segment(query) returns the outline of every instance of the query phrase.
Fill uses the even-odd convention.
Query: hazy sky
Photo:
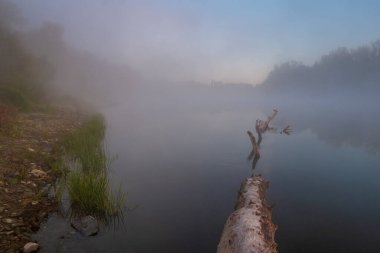
[[[317,59],[320,55],[341,46],[354,47],[368,43],[380,38],[380,1],[374,0],[341,1],[325,0],[263,0],[259,1],[251,0],[107,0],[15,0],[29,23],[35,25],[45,21],[54,21],[65,25],[65,39],[76,47],[92,52],[110,60],[129,64],[134,68],[151,77],[172,80],[200,81],[207,82],[214,80],[219,81],[256,83],[261,81],[271,69],[274,64],[289,60],[297,60],[309,63]]]

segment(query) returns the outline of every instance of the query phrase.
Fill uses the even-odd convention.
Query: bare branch
[[[287,125],[280,133],[280,134],[284,134],[283,133],[287,135],[290,135],[291,134],[293,130],[291,129],[290,125]]]
[[[272,130],[274,129],[269,126],[270,123],[274,118],[277,115],[278,111],[279,110],[274,109],[272,115],[268,116],[267,120],[265,121],[261,120],[257,120],[256,123],[256,131],[261,134],[265,133],[268,130]]]
[[[257,143],[258,147],[261,143],[262,139],[262,135],[260,126],[261,124],[261,120],[257,119],[256,122],[255,128],[258,135],[258,139]]]
[[[247,133],[251,141],[252,147],[252,152],[250,152],[254,154],[254,159],[259,159],[260,157],[259,147],[258,146],[255,138],[253,134],[249,131],[247,131]]]

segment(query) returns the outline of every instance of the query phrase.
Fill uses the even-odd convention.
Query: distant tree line
[[[34,55],[22,45],[21,34],[16,28],[20,19],[14,6],[8,2],[0,1],[0,87],[0,102],[12,104],[22,110],[27,110],[31,104],[39,100],[43,99],[45,87],[49,76],[49,72],[45,63],[40,59]]]
[[[0,0],[0,103],[10,103],[23,110],[29,110],[32,104],[44,103],[48,100],[65,97],[83,102],[92,105],[110,101],[116,96],[110,92],[125,96],[131,87],[139,82],[139,76],[128,66],[110,63],[88,52],[78,50],[67,43],[64,38],[64,28],[59,23],[45,22],[41,26],[30,29],[25,29],[25,24],[17,8],[12,2],[5,0]]]
[[[261,85],[260,89],[264,90],[285,92],[286,91],[292,91],[317,92],[321,93],[328,92],[338,92],[342,90],[356,92],[371,92],[380,88],[380,39],[371,44],[366,46],[362,46],[354,49],[348,49],[344,47],[336,49],[328,54],[321,57],[320,60],[309,66],[299,62],[291,61],[275,66]]]

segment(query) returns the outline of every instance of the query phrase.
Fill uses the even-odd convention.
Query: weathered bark
[[[243,183],[240,190],[237,202],[235,207],[235,211],[231,214],[226,222],[217,250],[217,253],[277,253],[276,245],[274,238],[276,227],[271,220],[271,211],[265,202],[265,193],[267,186],[267,184],[261,176],[254,176],[246,179]]]

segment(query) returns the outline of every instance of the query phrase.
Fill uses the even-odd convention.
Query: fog
[[[55,3],[47,1],[2,1],[2,24],[16,33],[24,48],[46,67],[45,73],[50,79],[45,81],[50,93],[74,95],[89,102],[124,100],[122,94],[127,94],[146,86],[157,86],[164,90],[174,86],[205,87],[205,91],[218,86],[228,94],[235,90],[224,86],[237,87],[237,93],[241,86],[260,86],[258,90],[271,93],[278,92],[289,94],[303,92],[299,97],[312,94],[322,100],[325,96],[344,92],[373,94],[372,89],[377,91],[379,52],[378,36],[373,29],[377,16],[366,12],[365,6],[347,5],[347,10],[355,10],[348,21],[345,12],[338,8],[339,2],[333,4],[321,3],[311,6],[299,4],[255,4],[244,1],[235,4],[225,3],[200,3],[161,1],[84,1],[80,3],[73,1],[59,1]],[[311,19],[306,21],[307,25],[294,24],[305,16],[294,17],[291,11],[302,10],[317,18],[324,7],[329,7],[325,17],[336,25],[329,27],[324,22]],[[325,38],[305,33],[305,29],[323,29],[332,36]],[[313,13],[308,7],[317,7]],[[268,17],[263,16],[262,11],[266,11]],[[345,36],[350,31],[350,40]],[[353,36],[351,30],[357,31]],[[288,29],[285,35],[283,29]]]
[[[16,70],[18,62],[30,62],[33,67],[23,67],[27,81],[20,75],[13,82],[21,86],[33,83],[31,87],[42,87],[46,96],[55,99],[64,96],[69,96],[100,109],[122,105],[134,109],[138,113],[158,107],[167,113],[196,110],[202,111],[247,110],[254,108],[277,108],[288,112],[290,120],[297,130],[311,129],[321,138],[338,145],[346,144],[366,147],[370,150],[378,150],[379,142],[376,133],[378,110],[380,51],[379,40],[365,41],[350,48],[332,43],[317,55],[312,51],[301,57],[306,63],[296,59],[300,52],[285,53],[277,59],[267,50],[279,50],[269,46],[265,48],[246,47],[250,39],[243,33],[234,32],[233,37],[226,36],[214,22],[217,16],[205,13],[211,6],[209,4],[203,10],[198,2],[187,9],[188,4],[156,3],[140,3],[133,1],[104,3],[85,1],[79,4],[68,2],[49,3],[45,1],[28,2],[18,1],[12,2],[1,0],[1,20],[3,41],[3,82],[14,78],[11,73]],[[349,123],[338,120],[344,116],[355,120]],[[358,40],[354,36],[351,41],[345,40],[347,46]],[[226,6],[214,6],[218,14]],[[13,46],[13,56],[4,48]],[[5,64],[11,61],[16,62],[13,68]],[[236,53],[245,48],[244,57]],[[369,126],[370,131],[363,131],[363,125]],[[354,25],[360,24],[370,26],[362,20]],[[239,24],[231,21],[230,25],[234,28]],[[17,41],[14,47],[7,39]],[[230,33],[231,27],[226,26],[226,34]],[[375,33],[369,38],[379,38]],[[341,31],[335,31],[338,38]],[[331,124],[335,127],[332,135]],[[262,58],[256,59],[256,53]],[[247,79],[247,72],[252,78]],[[248,62],[243,59],[252,58]]]
[[[352,180],[357,165],[370,180],[376,178],[380,141],[379,127],[380,123],[380,34],[378,30],[380,5],[377,1],[318,1],[312,4],[301,1],[272,1],[264,3],[249,1],[134,1],[92,1],[0,0],[0,99],[6,101],[9,94],[59,104],[71,102],[104,114],[107,121],[107,143],[111,152],[120,156],[113,166],[112,182],[122,183],[128,194],[128,208],[141,202],[143,207],[131,216],[128,241],[124,234],[116,232],[117,244],[110,232],[93,240],[67,240],[63,252],[98,250],[118,252],[125,246],[132,252],[165,252],[169,244],[173,252],[211,252],[215,249],[225,219],[232,208],[241,180],[252,172],[246,158],[251,147],[245,131],[254,129],[255,119],[267,117],[275,108],[280,111],[274,122],[277,134],[289,124],[293,131],[290,136],[270,134],[264,139],[262,157],[256,169],[275,182],[270,199],[282,203],[290,209],[273,209],[280,225],[299,219],[293,215],[309,212],[302,209],[304,202],[322,214],[332,206],[342,213],[350,206],[334,204],[333,193],[325,204],[319,194],[328,186],[341,185],[342,192],[352,188],[340,181],[345,175],[342,168],[348,168]],[[279,227],[280,252],[296,252],[304,231],[292,233],[292,227]],[[327,230],[311,230],[304,233],[314,240],[316,231],[320,231],[317,245],[324,245],[320,237]],[[342,230],[337,229],[336,252],[348,252],[341,249]],[[309,228],[309,221],[302,214],[297,228]],[[317,183],[310,175],[315,174],[326,180]],[[54,251],[55,242],[47,241],[47,248]],[[310,186],[315,201],[303,189]],[[339,218],[334,210],[324,215]],[[371,212],[378,212],[380,208],[368,205]],[[290,198],[299,193],[303,192],[298,200]],[[152,189],[155,194],[146,194]]]

